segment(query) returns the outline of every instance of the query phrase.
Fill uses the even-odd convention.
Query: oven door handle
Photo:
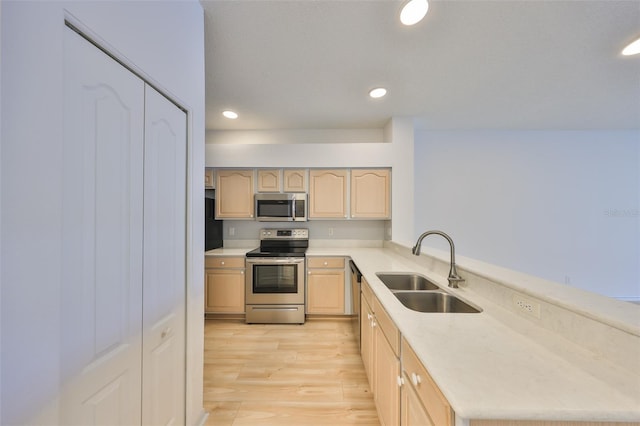
[[[247,258],[246,260],[247,264],[291,264],[304,263],[304,258]]]

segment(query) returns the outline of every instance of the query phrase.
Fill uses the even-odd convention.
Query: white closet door
[[[143,387],[143,425],[178,425],[185,423],[185,314],[186,280],[185,276],[186,230],[186,114],[148,85],[146,91],[144,169],[144,254]]]
[[[63,243],[61,300],[50,301],[61,304],[61,368],[60,425],[132,425],[141,423],[141,381],[143,182],[142,164],[143,160],[144,85],[142,81],[70,29],[65,28],[64,49],[64,102]],[[41,213],[46,215],[46,205]]]

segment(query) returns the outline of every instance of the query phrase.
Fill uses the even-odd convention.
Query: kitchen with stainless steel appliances
[[[246,269],[245,294],[246,304],[245,315],[246,323],[297,323],[301,324],[305,322],[305,284],[306,252],[309,246],[309,234],[308,229],[260,229],[260,247],[246,253]]]

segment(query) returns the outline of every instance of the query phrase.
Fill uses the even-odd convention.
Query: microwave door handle
[[[291,215],[294,222],[296,219],[296,202],[294,198],[291,203],[292,215]]]

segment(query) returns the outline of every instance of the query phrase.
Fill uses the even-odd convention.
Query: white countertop
[[[640,421],[640,372],[632,372],[516,315],[468,288],[450,289],[446,288],[446,277],[435,275],[420,264],[412,262],[388,249],[339,247],[335,248],[310,248],[306,255],[336,255],[351,256],[378,298],[441,389],[458,417],[466,419],[561,420],[590,421]],[[483,312],[474,314],[421,313],[405,308],[377,277],[375,272],[413,271],[422,273],[452,293],[483,308]],[[248,249],[218,249],[206,253],[212,255],[244,255]],[[640,365],[640,345],[636,349]]]

